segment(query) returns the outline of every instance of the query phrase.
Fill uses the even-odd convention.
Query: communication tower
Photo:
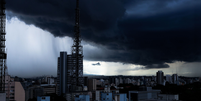
[[[81,44],[81,40],[82,40],[80,37],[80,13],[79,4],[79,0],[76,1],[75,17],[74,35],[73,42],[72,51],[72,55],[73,65],[71,71],[71,86],[73,89],[77,89],[75,88],[73,87],[80,87],[84,84],[83,75],[83,48]]]

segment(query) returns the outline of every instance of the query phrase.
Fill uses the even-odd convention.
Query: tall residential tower
[[[1,40],[0,45],[0,92],[5,92],[5,76],[7,71],[6,62],[7,57],[5,45],[6,38],[5,40],[6,30],[5,32],[6,21],[5,6],[5,0],[0,0],[0,31],[1,35],[0,40]]]
[[[156,74],[157,84],[163,85],[164,79],[164,73],[162,71],[158,71]]]
[[[79,0],[77,0],[76,4],[75,15],[75,19],[74,34],[72,50],[72,54],[68,55],[67,56],[67,52],[60,52],[60,56],[58,59],[58,83],[57,81],[58,87],[58,94],[61,95],[67,93],[79,91],[82,91],[83,89],[84,84],[83,71],[83,48],[81,44],[80,31],[80,24],[79,26],[80,20],[80,15],[79,4]]]

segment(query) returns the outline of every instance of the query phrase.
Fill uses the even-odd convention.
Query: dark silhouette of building
[[[58,75],[58,79],[57,77],[58,81],[57,80],[58,84],[58,94],[60,95],[64,93],[65,95],[67,88],[66,87],[67,81],[66,83],[67,79],[66,77],[67,67],[67,52],[60,52],[60,57],[58,59],[58,71],[57,69]]]
[[[80,32],[80,27],[79,22],[80,24],[80,19],[79,0],[77,0],[76,5],[75,14],[75,18],[74,35],[72,49],[72,54],[68,55],[67,56],[67,52],[62,52],[61,51],[60,56],[58,59],[58,82],[57,80],[58,88],[58,94],[61,95],[67,93],[78,91],[82,91],[83,89],[84,84],[83,71],[83,48],[81,44],[81,39],[79,34]]]
[[[158,71],[156,74],[157,80],[157,84],[163,85],[164,79],[164,73],[162,71]]]
[[[84,86],[87,86],[88,84],[88,77],[84,77]]]
[[[6,62],[7,56],[5,46],[6,48],[5,44],[6,38],[5,40],[6,30],[5,32],[6,21],[5,6],[5,2],[6,4],[5,0],[1,0],[0,3],[1,3],[0,6],[0,10],[1,8],[0,13],[0,31],[1,35],[0,39],[1,37],[0,48],[0,92],[5,92],[5,76],[7,73],[7,69]]]

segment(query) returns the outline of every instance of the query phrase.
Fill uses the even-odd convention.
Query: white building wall
[[[96,101],[100,101],[100,91],[96,91],[95,94],[96,94],[95,99]]]
[[[0,101],[6,101],[6,93],[0,93]]]
[[[49,77],[48,79],[47,77],[48,84],[53,84],[54,82],[54,78]]]

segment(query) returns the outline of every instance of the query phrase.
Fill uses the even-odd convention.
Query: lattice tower
[[[83,77],[83,48],[81,44],[80,31],[80,13],[79,4],[79,0],[76,1],[75,18],[74,34],[73,42],[72,51],[72,57],[74,66],[72,68],[71,73],[72,77],[71,78],[71,84],[75,86],[80,86],[84,84]]]

